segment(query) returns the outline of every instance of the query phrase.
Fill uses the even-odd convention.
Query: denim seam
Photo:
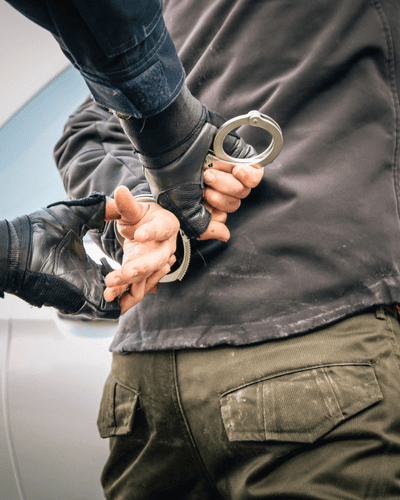
[[[146,58],[139,61],[135,65],[130,64],[129,67],[119,71],[112,71],[106,73],[108,77],[124,77],[126,81],[127,81],[140,75],[140,71],[145,67],[150,67],[149,64],[154,55],[156,54],[165,42],[168,36],[168,32],[165,26],[163,30],[160,34],[160,37],[152,49],[146,53]],[[84,74],[87,79],[91,80],[95,83],[108,84],[109,82],[102,79],[99,73],[88,70],[84,67],[77,65],[77,69]],[[128,63],[129,62],[125,53],[124,55]],[[124,81],[120,81],[119,83],[124,83]]]

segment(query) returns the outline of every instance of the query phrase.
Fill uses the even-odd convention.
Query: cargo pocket
[[[223,394],[220,398],[222,418],[229,441],[259,441],[274,440],[307,443],[312,443],[340,423],[384,398],[383,397],[372,366],[367,364],[338,365],[320,366],[288,373],[254,382]]]
[[[126,435],[132,432],[135,412],[138,402],[138,393],[132,389],[117,382],[110,375],[106,381],[104,388],[98,416],[97,424],[100,435],[103,438],[120,435]]]

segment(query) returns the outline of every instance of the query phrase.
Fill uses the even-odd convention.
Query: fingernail
[[[209,169],[204,172],[204,178],[209,181],[213,181],[215,177],[215,173],[211,170],[213,169]]]

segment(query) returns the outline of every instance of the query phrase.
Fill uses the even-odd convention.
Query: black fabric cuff
[[[173,162],[183,154],[197,138],[206,120],[207,110],[197,99],[192,96],[188,89],[184,86],[176,100],[167,108],[157,115],[140,120],[134,119],[120,120],[122,127],[132,143],[136,151],[140,153],[140,158],[143,165],[148,168],[159,168]]]

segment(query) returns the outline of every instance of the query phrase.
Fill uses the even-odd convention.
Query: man
[[[124,193],[115,201],[99,193],[92,193],[86,198],[54,203],[31,214],[22,216],[10,221],[0,220],[0,298],[6,293],[13,294],[37,307],[47,306],[56,308],[64,314],[77,315],[92,319],[116,319],[133,305],[132,301],[140,301],[144,294],[156,290],[158,281],[169,272],[175,261],[176,244],[179,222],[173,214],[155,205],[145,207],[137,202],[127,211],[124,207]],[[150,240],[143,255],[142,264],[146,270],[147,275],[140,285],[119,288],[119,292],[107,302],[104,298],[105,289],[104,278],[112,269],[104,260],[100,266],[87,255],[83,243],[83,237],[88,231],[102,233],[105,220],[110,221],[118,220],[120,225],[124,224],[130,226],[140,220],[145,241]],[[224,224],[227,215],[211,206],[220,203],[224,195],[208,187],[205,200],[210,202],[208,208],[214,215],[214,223],[227,240],[230,234]],[[137,243],[139,236],[137,232],[134,253],[136,267],[141,253]],[[125,263],[121,270],[113,274],[126,274],[128,268]],[[252,177],[257,184],[261,175],[253,172]],[[203,238],[214,237],[211,230]],[[125,261],[128,255],[129,248],[125,247]],[[136,296],[142,284],[141,297]],[[249,190],[245,190],[241,195],[246,195]],[[158,256],[163,259],[161,265]]]
[[[185,85],[184,72],[163,20],[160,0],[152,0],[144,5],[138,2],[105,1],[92,3],[37,1],[12,0],[10,4],[54,35],[64,53],[81,73],[98,102],[105,104],[121,117],[121,122],[134,146],[140,149],[142,162],[150,173],[152,190],[159,202],[180,217],[180,224],[191,238],[199,237],[227,239],[228,232],[215,211],[207,210],[203,202],[203,189],[202,164],[212,140],[223,119],[208,110],[191,96]],[[83,313],[82,307],[87,308],[86,292],[93,293],[96,289],[96,300],[87,314],[97,316],[102,308],[113,309],[114,316],[120,311],[115,295],[111,301],[114,305],[106,305],[102,296],[104,286],[102,276],[96,265],[87,258],[80,240],[78,253],[63,271],[73,268],[74,262],[82,267],[80,277],[85,284],[77,285],[75,278],[68,277],[65,284],[50,267],[44,272],[41,254],[51,243],[58,245],[68,227],[53,217],[54,210],[39,213],[38,220],[26,216],[21,219],[25,224],[2,221],[1,227],[4,244],[2,249],[4,265],[2,290],[22,297],[36,305],[51,305],[67,313]],[[228,137],[228,151],[235,156],[251,156],[256,152],[236,135]],[[42,229],[40,237],[32,238],[37,224],[45,226],[45,222],[55,227],[58,234],[53,240]],[[20,290],[28,272],[34,274],[33,283]],[[29,253],[21,252],[21,242],[33,244]],[[152,196],[147,184],[144,194],[139,188],[138,198]],[[44,285],[38,277],[44,274],[48,290],[37,293]],[[166,179],[172,182],[169,189],[158,193]],[[55,288],[62,284],[63,288],[57,300]],[[70,296],[74,287],[80,289],[74,299]],[[61,219],[72,211],[64,206]],[[184,182],[181,175],[182,169],[188,173]],[[173,243],[171,247],[169,261],[175,252]],[[83,217],[81,227],[86,214],[83,208],[79,217]],[[13,262],[8,273],[9,254]],[[166,267],[159,277],[168,272],[167,260]],[[54,265],[58,257],[49,262]],[[120,286],[120,293],[127,289]],[[128,298],[126,293],[121,302]],[[88,262],[81,264],[81,258]]]
[[[189,237],[194,239],[212,229],[214,222],[210,213],[203,204],[203,187],[202,166],[217,130],[224,121],[222,117],[210,111],[190,94],[186,85],[184,71],[166,27],[162,14],[162,0],[150,0],[146,2],[115,0],[91,0],[84,2],[71,0],[61,3],[50,0],[9,0],[10,4],[30,19],[52,33],[66,56],[80,72],[97,102],[112,110],[120,119],[125,132],[140,156],[151,190],[159,204],[178,216],[182,228]],[[238,137],[230,135],[227,139],[226,152],[235,157],[253,156],[254,150]]]
[[[390,0],[317,2],[189,1],[168,0],[164,5],[164,17],[187,74],[187,86],[196,98],[229,119],[255,108],[273,117],[283,129],[286,144],[281,155],[227,223],[231,236],[229,242],[194,242],[192,263],[183,282],[160,284],[157,294],[149,294],[123,315],[111,347],[115,357],[98,415],[101,436],[110,438],[110,456],[101,478],[107,499],[191,498],[272,499],[398,498],[400,494],[399,378],[399,325],[392,306],[400,301],[398,198],[398,74],[399,60],[398,3]],[[128,175],[130,192],[136,192],[141,167],[137,159],[123,170],[110,152],[119,146],[112,139],[117,123],[95,104],[93,109],[82,108],[71,119],[55,155],[68,193],[81,197],[96,185],[110,195],[117,188],[119,172]],[[104,249],[117,257],[122,253],[112,224],[98,237]],[[132,274],[107,283],[111,297],[116,287],[138,282],[137,269],[132,265]],[[252,129],[242,136],[257,148],[263,149],[267,140]],[[116,204],[128,205],[126,196],[118,190]],[[85,145],[87,136],[94,138],[92,153]],[[124,246],[135,244],[128,232]]]
[[[296,3],[236,1],[225,4],[209,0],[203,3],[166,1],[164,17],[186,70],[188,87],[199,100],[229,118],[256,108],[272,117],[282,126],[285,142],[281,156],[265,171],[264,178],[226,222],[231,236],[229,242],[192,242],[193,259],[182,282],[160,283],[157,294],[148,294],[122,316],[112,345],[113,367],[105,386],[98,422],[101,436],[110,438],[110,456],[101,478],[107,499],[149,498],[304,499],[397,498],[400,494],[398,454],[400,450],[399,325],[392,306],[400,300],[397,177],[397,98],[391,37],[399,43],[392,20],[398,18],[397,6],[390,2],[328,2]],[[56,162],[70,196],[83,197],[89,189],[100,189],[110,195],[122,183],[134,193],[140,183],[140,161],[129,156],[116,119],[93,103],[87,103],[72,116],[56,149]],[[97,239],[107,252],[121,259],[122,251],[111,224]],[[241,131],[246,140],[262,151],[270,139],[253,128]],[[119,287],[139,279],[135,266],[131,276],[120,277]],[[106,278],[111,299],[116,283]],[[124,244],[135,243],[128,234]]]

